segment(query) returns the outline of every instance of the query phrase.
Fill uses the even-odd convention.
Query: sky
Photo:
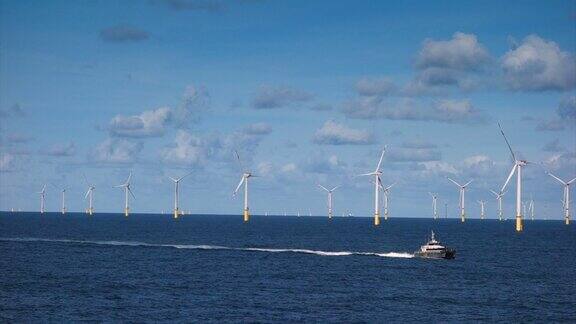
[[[438,193],[441,210],[447,204],[449,217],[457,217],[458,189],[446,177],[462,182],[473,180],[466,193],[467,215],[479,218],[479,200],[486,200],[487,218],[496,218],[496,201],[490,190],[500,190],[512,166],[510,153],[497,126],[500,121],[516,154],[530,162],[524,173],[524,199],[534,198],[536,218],[562,219],[562,185],[544,173],[549,171],[567,180],[576,176],[576,1],[268,1],[264,0],[20,1],[0,0],[0,209],[40,210],[39,192],[46,183],[48,211],[60,210],[60,191],[66,187],[68,210],[83,211],[88,183],[94,185],[95,212],[122,212],[124,195],[115,185],[123,183],[131,172],[135,200],[131,202],[132,212],[157,213],[173,209],[173,184],[169,178],[189,174],[181,183],[181,209],[192,213],[241,214],[242,198],[231,195],[245,169],[258,176],[250,181],[250,207],[253,214],[326,214],[326,194],[316,185],[341,186],[334,194],[334,213],[369,217],[373,212],[373,186],[370,179],[356,175],[374,171],[381,151],[386,146],[382,180],[385,185],[396,183],[390,194],[390,217],[431,217],[431,192]],[[515,183],[511,183],[504,201],[506,217],[513,217]]]

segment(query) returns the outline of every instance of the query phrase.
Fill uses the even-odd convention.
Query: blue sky
[[[371,215],[373,197],[369,180],[353,176],[373,170],[383,145],[389,147],[383,167],[385,183],[398,182],[391,195],[391,214],[396,217],[426,217],[430,215],[429,191],[438,192],[441,206],[448,200],[450,216],[456,217],[457,189],[444,178],[475,179],[467,195],[469,216],[478,217],[478,199],[487,200],[488,217],[495,217],[495,201],[487,189],[500,189],[512,164],[496,123],[501,121],[516,151],[534,164],[526,168],[525,197],[534,196],[538,216],[561,219],[561,186],[544,173],[544,168],[570,179],[576,176],[576,4],[572,1],[434,1],[228,1],[206,0],[94,1],[0,1],[0,209],[39,210],[38,190],[48,183],[47,207],[55,212],[59,207],[59,187],[67,187],[70,210],[85,209],[83,173],[95,186],[96,211],[121,212],[123,195],[112,186],[120,183],[133,171],[134,212],[170,211],[173,187],[168,177],[193,172],[182,184],[181,207],[194,213],[241,213],[241,199],[230,196],[242,174],[232,152],[237,149],[245,165],[261,177],[251,182],[251,208],[254,213],[325,213],[326,197],[315,185],[344,185],[334,194],[335,214]],[[510,194],[505,197],[505,210],[511,216],[513,202]]]

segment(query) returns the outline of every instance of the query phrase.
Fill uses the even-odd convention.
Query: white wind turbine
[[[179,178],[177,178],[167,177],[170,179],[174,182],[175,187],[174,206],[174,218],[176,219],[181,213],[179,209],[179,185],[180,181],[192,173],[190,172]]]
[[[330,190],[319,184],[317,185],[328,193],[327,208],[328,206],[328,218],[331,219],[333,215],[333,193],[336,189],[340,187],[341,186],[337,186],[331,189]]]
[[[525,160],[518,160],[515,155],[499,123],[498,123],[501,133],[509,149],[514,162],[512,169],[505,183],[500,192],[504,192],[507,185],[514,174],[515,171],[517,171],[516,201],[516,231],[518,232],[523,231],[522,214],[522,167],[526,166],[529,163]]]
[[[127,218],[129,215],[129,193],[135,200],[135,197],[130,187],[130,182],[132,174],[132,172],[130,172],[129,176],[126,181],[126,182],[120,185],[114,186],[117,188],[124,188],[125,194],[125,204],[124,213]]]
[[[393,183],[393,184],[385,188],[382,187],[384,196],[384,217],[386,221],[388,218],[389,210],[388,205],[389,207],[389,201],[390,189],[397,183]]]
[[[534,204],[534,200],[531,198],[528,209],[530,213],[531,216],[531,220],[534,220],[535,219],[534,215],[535,216],[534,208],[535,208]]]
[[[459,205],[461,212],[461,222],[465,222],[465,190],[467,187],[473,180],[471,180],[465,184],[461,185],[452,179],[450,178],[446,178],[449,180],[459,187],[459,194],[460,192],[459,199]]]
[[[40,194],[40,212],[42,215],[45,211],[45,201],[46,189],[46,185],[45,183],[41,191],[36,193]]]
[[[246,169],[242,167],[242,162],[241,164],[240,158],[237,152],[235,150],[235,154],[238,161],[243,170],[244,170],[240,181],[233,194],[234,197],[238,192],[243,183],[244,185],[244,203],[243,218],[244,222],[248,222],[250,217],[248,201],[248,179],[252,177],[256,177],[256,176]]]
[[[61,191],[61,212],[63,215],[66,214],[67,209],[66,204],[66,188],[59,189],[56,185],[52,184],[56,189]]]
[[[432,203],[433,215],[434,219],[436,219],[438,218],[437,205],[437,198],[438,198],[437,194],[435,194],[431,192],[429,192],[429,194],[432,198]]]
[[[481,210],[481,215],[480,219],[483,220],[485,216],[485,201],[481,200],[478,200],[480,201],[476,201],[480,204]]]
[[[92,216],[94,212],[93,203],[93,192],[95,188],[95,186],[90,184],[87,179],[85,175],[83,175],[85,181],[88,186],[88,189],[85,195],[85,199],[88,199],[88,207],[86,211],[87,214],[91,216]]]
[[[575,180],[576,182],[576,178],[566,182],[549,172],[547,174],[549,175],[564,185],[563,200],[563,207],[565,220],[565,224],[568,225],[570,224],[570,186]]]
[[[497,201],[498,207],[498,213],[499,221],[501,221],[503,220],[502,215],[503,217],[502,204],[502,198],[506,192],[502,192],[498,193],[492,190],[489,191],[492,192],[494,194]]]
[[[381,177],[382,173],[380,168],[386,148],[383,149],[379,161],[376,168],[373,172],[359,175],[362,176],[375,176],[375,182],[374,180],[375,187],[374,191],[375,196],[374,205],[374,225],[377,226],[380,224],[380,214],[379,197],[379,193],[380,187],[382,187],[380,175]]]

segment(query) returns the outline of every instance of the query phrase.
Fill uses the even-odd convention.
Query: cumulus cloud
[[[76,148],[73,142],[69,142],[69,143],[62,144],[58,144],[54,145],[46,150],[42,152],[44,154],[57,157],[66,157],[75,155],[76,151]]]
[[[507,52],[502,59],[502,67],[507,85],[513,90],[528,91],[541,91],[550,90],[563,91],[571,89],[576,86],[576,63],[574,55],[561,50],[559,46],[554,42],[545,40],[536,35],[530,35],[524,39],[522,43],[517,47]]]
[[[536,129],[538,131],[561,131],[565,129],[565,122],[559,119],[554,119],[552,120],[547,120],[541,121],[537,124]]]
[[[572,128],[576,126],[576,96],[569,96],[571,97],[566,97],[561,100],[556,110],[556,117],[552,119],[548,120],[543,120],[538,123],[535,130],[542,131],[561,131],[567,128]]]
[[[386,153],[386,160],[393,162],[414,162],[433,161],[437,161],[441,160],[441,152],[435,149],[431,148],[416,148],[396,147],[394,148],[390,148]]]
[[[90,160],[95,162],[110,163],[130,163],[134,162],[144,146],[139,142],[135,142],[125,139],[109,138],[98,144],[93,151],[90,152],[89,157]]]
[[[435,94],[439,88],[452,86],[456,86],[463,89],[472,89],[480,84],[477,74],[483,71],[491,59],[490,55],[483,45],[479,43],[475,35],[458,32],[453,35],[452,39],[445,41],[440,41],[428,39],[424,43],[416,58],[415,66],[418,71],[416,77],[402,91],[408,95]]]
[[[288,87],[281,87],[263,86],[258,89],[252,101],[252,107],[258,109],[270,109],[286,107],[294,104],[306,102],[312,99],[313,95],[305,91]]]
[[[19,104],[15,104],[5,109],[0,109],[0,117],[3,118],[10,118],[23,117],[27,114],[26,113]]]
[[[395,93],[397,89],[396,86],[389,78],[384,77],[382,78],[363,78],[356,82],[355,89],[358,94],[362,96],[373,96],[390,95]]]
[[[302,164],[304,171],[311,173],[328,174],[333,174],[337,173],[341,174],[344,173],[342,168],[346,167],[346,163],[342,161],[335,155],[331,155],[327,156],[322,154],[316,154],[307,157]]]
[[[423,107],[413,100],[407,100],[401,101],[391,104],[377,97],[362,97],[344,104],[342,111],[348,118],[359,119],[380,119],[401,120],[424,121],[433,121],[451,123],[455,123],[472,124],[483,123],[488,119],[485,115],[471,104],[469,100],[453,100],[447,99],[435,101],[430,107]]]
[[[243,130],[244,133],[250,135],[266,135],[271,133],[272,132],[272,128],[269,124],[265,123],[255,123],[245,127]]]
[[[464,159],[463,162],[463,171],[467,178],[473,177],[477,177],[486,176],[494,173],[495,166],[495,162],[485,155],[475,155]]]
[[[344,125],[331,120],[329,120],[319,129],[316,132],[313,138],[314,143],[322,145],[365,145],[374,143],[373,135],[367,131],[350,128]]]
[[[211,97],[209,91],[203,86],[188,85],[184,92],[182,104],[175,110],[174,117],[177,127],[182,128],[188,128],[190,124],[199,122],[203,118],[205,114],[209,112],[211,108]]]
[[[181,129],[176,135],[175,140],[175,144],[173,147],[165,148],[162,152],[162,159],[167,162],[180,164],[193,165],[199,165],[205,163],[214,153],[220,146],[220,143],[207,139],[191,134]]]
[[[108,129],[112,136],[123,137],[131,137],[135,138],[144,137],[155,137],[164,135],[166,125],[171,119],[172,112],[167,106],[153,110],[145,111],[139,115],[127,116],[117,115],[110,122]]]
[[[14,155],[10,153],[0,153],[0,172],[10,172],[17,171],[21,169],[21,164],[18,160],[17,156]]]
[[[572,151],[564,152],[554,154],[545,159],[543,163],[548,170],[555,171],[560,173],[573,174],[576,167],[576,152]]]
[[[149,34],[145,31],[139,29],[135,27],[128,25],[124,25],[117,25],[104,29],[100,30],[100,38],[105,41],[112,42],[132,42],[141,41],[145,40],[149,38]]]

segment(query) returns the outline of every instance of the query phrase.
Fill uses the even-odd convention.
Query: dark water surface
[[[336,218],[331,221],[320,217],[253,217],[249,224],[243,224],[240,216],[188,216],[175,220],[167,215],[96,215],[91,218],[83,214],[0,213],[0,322],[15,322],[47,321],[65,322],[85,320],[113,321],[284,322],[330,322],[441,321],[445,322],[484,321],[531,322],[576,321],[576,224],[565,226],[561,221],[526,221],[524,233],[515,234],[513,222],[468,220],[464,225],[457,220],[391,219],[375,229],[369,218]],[[442,241],[457,250],[457,258],[451,261],[411,258],[411,253],[424,243],[432,228]]]

